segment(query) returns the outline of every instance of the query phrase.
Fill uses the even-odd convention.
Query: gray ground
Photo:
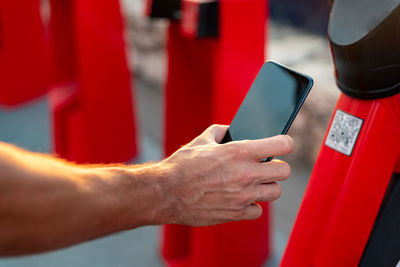
[[[158,251],[159,239],[159,227],[144,227],[140,229],[121,233],[66,249],[34,256],[4,259],[0,259],[0,266],[113,266],[162,266]],[[322,86],[328,82],[332,89],[333,72],[329,59],[329,49],[324,39],[317,37],[300,33],[294,34],[292,29],[281,28],[277,25],[272,25],[269,55],[273,58],[288,65],[295,66],[315,77],[318,83],[322,81]],[[9,111],[0,109],[0,140],[13,143],[31,150],[45,152],[50,150],[50,130],[47,100],[43,98],[13,111]],[[274,203],[274,243],[275,251],[273,259],[265,266],[277,266],[285,246],[310,173],[310,168],[299,166],[295,166],[291,179],[282,183],[283,193],[282,197]],[[138,161],[156,160],[161,157],[160,151],[162,106],[160,90],[144,82],[138,78],[136,82],[137,103],[139,107],[140,122],[142,133],[142,153]],[[307,64],[299,64],[299,62],[307,62]],[[324,127],[329,123],[324,121]]]

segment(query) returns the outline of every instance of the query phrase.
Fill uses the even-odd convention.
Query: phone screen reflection
[[[291,119],[295,114],[300,105],[299,103],[309,83],[308,79],[301,75],[286,69],[272,62],[266,62],[257,76],[235,117],[231,123],[229,130],[230,138],[232,140],[257,139],[262,138],[269,137],[280,134],[286,134],[287,129],[291,123]]]

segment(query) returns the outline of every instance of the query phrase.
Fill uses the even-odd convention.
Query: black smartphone
[[[262,67],[247,94],[229,127],[226,134],[221,143],[250,139],[259,139],[287,133],[294,119],[299,111],[312,87],[313,83],[312,78],[308,76],[295,71],[287,67],[272,61],[267,61]]]

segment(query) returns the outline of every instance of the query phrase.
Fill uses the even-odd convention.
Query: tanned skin
[[[227,126],[213,125],[190,143],[184,146],[169,157],[161,161],[142,165],[100,166],[86,166],[78,165],[50,156],[26,151],[5,143],[0,143],[0,256],[8,256],[34,253],[57,249],[86,241],[112,233],[147,225],[178,224],[193,226],[205,226],[240,220],[253,220],[261,216],[262,210],[258,202],[275,200],[281,195],[281,188],[277,182],[287,179],[290,175],[290,167],[286,162],[276,160],[266,163],[259,162],[261,159],[288,154],[294,150],[294,142],[289,136],[279,136],[257,140],[249,140],[219,144],[227,130]]]

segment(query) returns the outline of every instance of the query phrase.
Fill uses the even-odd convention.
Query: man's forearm
[[[101,167],[79,166],[38,154],[27,152],[0,142],[0,254],[5,255],[11,255],[31,253],[54,249],[85,241],[114,232],[154,223],[157,210],[155,206],[160,204],[159,190],[153,179],[157,171],[156,164],[131,167]]]

